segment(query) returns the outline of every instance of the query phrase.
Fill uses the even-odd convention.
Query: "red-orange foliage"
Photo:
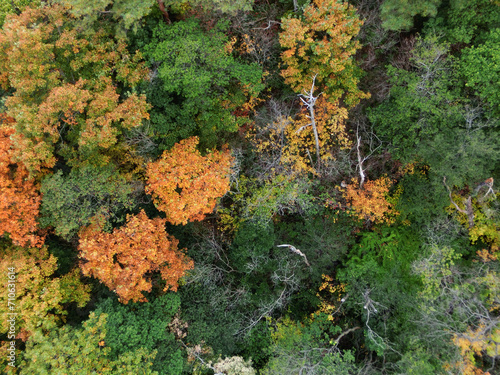
[[[353,178],[353,183],[347,186],[344,196],[348,204],[354,211],[356,216],[362,220],[369,220],[375,223],[383,223],[381,222],[392,223],[394,220],[394,216],[398,215],[398,212],[394,210],[393,205],[388,200],[388,194],[389,190],[392,185],[392,181],[387,177],[382,177],[373,181],[366,181],[361,190],[358,183]]]
[[[14,244],[21,246],[36,246],[40,247],[44,242],[44,238],[35,234],[39,228],[36,219],[39,213],[39,208],[41,201],[41,197],[38,192],[38,188],[33,180],[28,178],[28,172],[24,166],[20,164],[15,164],[12,159],[13,152],[10,137],[14,132],[12,128],[4,125],[11,125],[14,120],[0,113],[0,237],[8,232]]]
[[[152,282],[145,278],[152,272],[160,271],[162,279],[166,281],[165,291],[169,289],[176,292],[178,285],[178,280],[184,275],[186,270],[193,268],[193,262],[178,249],[178,241],[164,231],[165,219],[149,219],[142,210],[138,215],[127,217],[127,225],[117,228],[111,233],[102,232],[95,224],[81,231],[80,236],[80,257],[86,261],[81,264],[83,273],[97,278],[103,283],[118,294],[120,301],[126,304],[131,300],[136,301],[147,301],[142,292],[152,290]]]
[[[158,209],[166,213],[167,220],[173,224],[186,224],[188,220],[195,221],[203,220],[206,214],[211,213],[215,207],[217,198],[223,196],[230,188],[229,176],[231,164],[233,159],[228,151],[220,152],[215,151],[203,157],[196,148],[198,141],[198,137],[192,137],[179,142],[170,151],[165,151],[160,159],[156,162],[149,164],[147,170],[147,179],[146,192],[153,195],[155,205]]]
[[[16,132],[12,137],[15,147],[17,160],[21,160],[31,173],[53,167],[58,157],[63,156],[72,166],[90,162],[104,164],[110,162],[106,152],[120,141],[121,131],[142,125],[142,119],[149,118],[145,95],[130,94],[120,96],[117,86],[118,81],[128,87],[133,86],[146,77],[147,71],[139,53],[130,55],[124,42],[116,42],[103,28],[96,31],[79,29],[76,24],[77,20],[66,12],[65,8],[54,3],[37,9],[27,8],[22,14],[9,16],[0,33],[0,86],[6,89],[11,88],[15,90],[5,103],[7,113],[16,119]]]

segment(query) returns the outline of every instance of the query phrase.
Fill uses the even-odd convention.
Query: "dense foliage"
[[[500,83],[500,2],[496,0],[105,0],[0,0],[0,297],[0,372],[9,374],[328,375],[416,374],[491,375],[500,373]]]

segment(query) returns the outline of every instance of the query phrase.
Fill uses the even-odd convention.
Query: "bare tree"
[[[314,107],[318,98],[321,94],[321,92],[318,96],[314,96],[314,91],[315,81],[317,74],[313,77],[311,89],[309,91],[304,90],[304,94],[299,94],[299,98],[306,107],[309,112],[308,118],[312,121],[307,125],[300,127],[297,132],[304,130],[307,126],[312,126],[315,142],[317,163],[319,167],[320,161],[320,153],[319,138],[315,120],[314,111]]]

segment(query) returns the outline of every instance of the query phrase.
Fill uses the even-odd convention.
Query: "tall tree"
[[[383,23],[382,25],[385,29],[398,31],[411,29],[413,26],[414,17],[418,15],[426,17],[428,16],[435,17],[438,11],[438,8],[441,4],[442,0],[385,0],[381,7],[381,16]]]
[[[147,303],[131,303],[124,305],[117,302],[115,298],[109,298],[99,303],[94,311],[97,316],[107,314],[106,326],[107,330],[105,341],[106,347],[110,348],[109,359],[116,360],[128,352],[132,352],[140,347],[145,349],[149,352],[157,351],[153,363],[152,370],[157,370],[160,374],[173,375],[180,375],[183,369],[184,361],[181,345],[177,341],[172,329],[179,320],[177,314],[180,308],[180,296],[176,293],[167,293],[167,294],[153,298]]]
[[[13,162],[13,154],[12,143],[10,139],[14,131],[11,127],[14,123],[13,119],[8,117],[4,114],[0,114],[0,122],[5,120],[5,124],[0,123],[0,235],[8,233],[15,244],[22,246],[41,246],[44,240],[43,236],[37,235],[38,227],[37,218],[39,211],[41,200],[37,184],[28,176],[28,172],[22,164]]]
[[[153,37],[144,50],[152,66],[152,83],[147,89],[149,99],[154,106],[151,115],[152,126],[161,143],[162,148],[171,148],[175,142],[196,135],[200,137],[200,141],[206,148],[217,144],[221,132],[234,132],[242,125],[248,122],[248,111],[254,104],[255,98],[263,88],[261,83],[262,69],[255,63],[248,64],[233,56],[232,46],[226,33],[227,24],[221,22],[207,32],[195,18],[170,24],[160,24],[153,30]]]
[[[143,119],[148,118],[148,107],[144,96],[128,92],[124,89],[132,87],[144,78],[147,72],[144,64],[140,62],[140,54],[128,54],[124,42],[115,42],[103,28],[83,30],[75,28],[75,19],[67,14],[63,6],[52,4],[38,9],[27,8],[20,16],[9,16],[0,34],[1,57],[0,62],[0,84],[5,89],[10,88],[16,90],[6,101],[7,113],[16,120],[16,132],[12,138],[17,151],[16,158],[23,162],[30,172],[53,167],[58,157],[62,157],[73,166],[82,163],[105,164],[110,160],[105,154],[107,150],[118,142],[121,131],[141,125]]]
[[[7,275],[10,268],[15,268],[15,310],[18,314],[16,320],[16,337],[25,341],[30,336],[39,328],[46,332],[54,328],[59,323],[65,320],[67,304],[75,301],[82,308],[90,298],[90,288],[80,281],[78,268],[65,275],[58,277],[53,276],[57,269],[57,258],[49,254],[47,247],[37,248],[20,248],[7,245],[3,239],[0,245],[0,270],[2,274],[2,283],[6,288],[8,282]],[[7,302],[8,294],[6,290],[2,289],[3,293],[0,296],[0,313],[7,318],[7,312],[11,312]],[[3,319],[0,325],[2,335],[9,330],[7,320]]]
[[[198,141],[197,136],[178,142],[170,151],[165,151],[159,160],[148,165],[147,172],[147,179],[146,192],[152,194],[156,207],[166,213],[167,219],[171,224],[185,224],[189,221],[196,221],[203,220],[206,214],[211,213],[215,207],[217,198],[223,196],[229,189],[229,181],[230,169],[233,158],[228,150],[211,152],[206,156],[202,156],[196,148]]]
[[[106,323],[107,314],[96,315],[92,313],[82,328],[75,328],[69,325],[57,330],[52,330],[47,336],[38,331],[27,344],[25,355],[20,374],[69,374],[73,375],[84,374],[121,375],[131,374],[144,375],[159,375],[156,371],[151,370],[152,361],[157,353],[149,352],[143,348],[138,348],[120,355],[116,360],[112,360],[109,354],[110,348],[106,346],[106,338],[108,330]]]
[[[69,7],[72,14],[77,17],[83,17],[83,25],[90,25],[101,17],[110,17],[117,22],[119,26],[118,31],[123,37],[123,32],[132,29],[137,30],[140,26],[141,19],[147,15],[157,6],[167,24],[172,22],[169,13],[172,10],[177,11],[191,7],[200,7],[206,11],[233,14],[242,11],[250,11],[255,0],[151,0],[103,0],[90,3],[80,0],[58,0],[56,1]]]
[[[296,93],[309,92],[311,85],[311,80],[316,77],[317,90],[324,93],[331,102],[336,103],[341,98],[348,107],[353,107],[361,99],[369,96],[357,88],[361,70],[356,66],[353,56],[360,47],[359,42],[354,39],[358,33],[362,23],[357,16],[354,8],[346,2],[334,0],[315,0],[303,10],[303,15],[298,18],[290,17],[282,20],[282,31],[279,38],[281,46],[286,50],[282,54],[282,60],[285,67],[280,73],[285,79],[285,83],[289,84]]]
[[[79,248],[82,261],[81,268],[84,274],[98,278],[104,284],[117,293],[121,302],[126,304],[130,301],[147,301],[142,291],[152,291],[152,282],[150,278],[150,273],[159,271],[166,284],[164,290],[177,290],[179,280],[187,270],[193,268],[193,262],[177,249],[178,243],[176,239],[165,232],[165,219],[149,219],[142,210],[138,215],[128,217],[126,225],[114,229],[112,233],[102,232],[97,221],[81,231]]]
[[[43,195],[40,223],[44,226],[51,226],[55,228],[56,234],[66,239],[70,239],[77,233],[80,228],[88,225],[92,217],[97,216],[106,222],[108,226],[112,222],[120,221],[118,214],[121,210],[133,208],[134,203],[132,194],[134,189],[112,166],[100,167],[85,166],[81,168],[73,168],[69,174],[65,176],[61,170],[43,179],[41,186],[41,191]]]

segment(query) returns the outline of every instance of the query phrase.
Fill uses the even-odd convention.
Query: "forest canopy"
[[[399,375],[492,375],[500,373],[500,67],[500,2],[496,0],[101,0],[0,0],[0,313],[1,371],[6,374],[297,375]]]

